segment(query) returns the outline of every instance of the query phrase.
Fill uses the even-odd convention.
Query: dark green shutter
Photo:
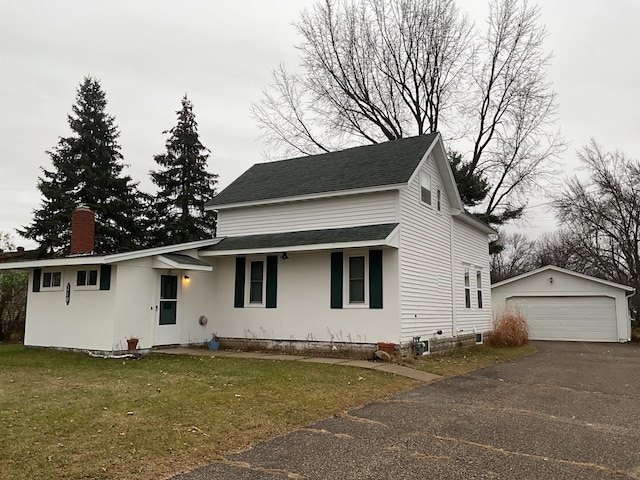
[[[277,298],[277,280],[278,256],[268,256],[266,264],[267,269],[266,272],[266,308],[276,308]]]
[[[35,292],[39,292],[40,290],[41,278],[41,269],[37,268],[33,270],[33,274],[32,291]]]
[[[369,301],[371,309],[383,309],[383,286],[382,263],[382,250],[369,250]]]
[[[330,304],[331,308],[343,308],[343,252],[333,252],[331,255],[331,297]]]
[[[244,307],[245,273],[246,259],[245,257],[236,257],[235,285],[234,302],[234,307],[239,308]]]
[[[111,273],[112,267],[111,265],[100,265],[100,290],[110,290]]]

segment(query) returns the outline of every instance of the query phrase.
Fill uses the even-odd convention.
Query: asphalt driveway
[[[376,402],[256,446],[250,450],[229,456],[225,461],[174,478],[182,480],[223,479],[417,479],[640,479],[640,344],[603,344],[536,342],[537,353],[510,363],[482,369],[466,375],[442,380],[405,393],[386,401]]]

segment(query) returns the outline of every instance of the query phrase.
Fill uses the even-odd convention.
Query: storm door
[[[156,344],[161,345],[175,344],[179,343],[178,308],[178,277],[175,275],[160,275],[160,293],[156,332]]]

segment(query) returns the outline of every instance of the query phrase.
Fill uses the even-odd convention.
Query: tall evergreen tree
[[[156,245],[166,244],[168,240],[172,243],[181,243],[215,237],[215,216],[213,212],[205,212],[205,203],[214,196],[218,176],[207,171],[206,165],[210,152],[200,141],[192,104],[185,94],[181,101],[182,109],[176,112],[179,122],[171,130],[163,132],[170,135],[165,144],[167,152],[153,157],[161,169],[151,172],[152,181],[159,187],[155,202],[155,213],[157,220],[155,240]]]
[[[99,80],[86,76],[77,90],[76,101],[67,120],[72,132],[71,136],[60,138],[57,145],[48,153],[53,165],[52,171],[42,168],[43,176],[38,179],[38,188],[44,197],[40,209],[34,211],[34,221],[18,233],[38,242],[43,255],[67,253],[69,248],[71,216],[74,209],[83,204],[93,210],[96,216],[95,239],[95,252],[100,254],[131,250],[142,245],[143,236],[139,220],[140,211],[137,184],[132,181],[131,177],[122,173],[124,165],[118,142],[119,133],[114,117],[105,112],[107,101]]]

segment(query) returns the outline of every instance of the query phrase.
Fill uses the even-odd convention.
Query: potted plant
[[[136,350],[138,346],[139,340],[137,337],[130,337],[126,339],[127,342],[128,350]]]
[[[219,350],[220,345],[220,341],[216,333],[212,333],[212,339],[208,341],[208,346],[209,350],[215,350],[213,351]]]

